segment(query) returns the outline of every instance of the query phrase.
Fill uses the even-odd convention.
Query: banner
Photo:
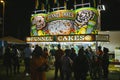
[[[65,35],[82,34],[98,34],[97,26],[98,24],[98,13],[97,9],[89,7],[83,7],[85,8],[81,8],[76,10],[60,10],[54,11],[50,13],[46,14],[42,13],[32,15],[31,20],[32,25],[31,28],[31,36],[35,36],[52,35]]]
[[[60,42],[82,42],[80,41],[84,42],[88,42],[95,41],[95,35],[85,34],[86,35],[81,34],[83,35],[64,35],[50,36],[52,35],[45,36],[41,36],[27,37],[26,40],[28,42],[57,42],[55,41]]]

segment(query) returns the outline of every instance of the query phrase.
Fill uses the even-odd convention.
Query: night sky
[[[21,39],[25,40],[26,36],[30,36],[30,18],[32,13],[35,9],[35,0],[6,0],[5,15],[5,36],[11,36]],[[106,8],[106,11],[102,11],[101,14],[101,24],[102,28],[100,28],[104,31],[108,30],[111,31],[111,30],[116,31],[120,30],[120,23],[119,25],[120,21],[120,0],[103,0],[103,2],[101,3],[105,4]]]
[[[22,39],[24,40],[26,36],[29,36],[30,34],[30,19],[32,11],[34,11],[35,1],[36,0],[7,0],[6,3],[5,19],[5,35],[8,36],[12,36],[17,38]]]
[[[101,25],[102,23],[101,27],[103,31],[107,31],[105,30],[109,31],[107,30],[112,31],[120,31],[120,0],[104,0],[104,3],[102,4],[105,4],[106,10],[101,12]]]

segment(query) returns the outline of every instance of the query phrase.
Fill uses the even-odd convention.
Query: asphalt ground
[[[6,75],[5,68],[1,62],[0,64],[0,80],[30,80],[30,76],[25,76],[24,70],[24,66],[22,63],[20,66],[20,73],[15,74],[11,74],[8,76]],[[110,65],[109,68],[109,79],[107,80],[120,80],[120,67],[116,67],[118,68],[114,67],[114,65]],[[52,69],[47,71],[46,74],[47,80],[55,80],[53,79],[54,77],[54,68]],[[91,80],[89,76],[88,75],[87,80]],[[74,80],[74,78],[70,79],[73,80]]]

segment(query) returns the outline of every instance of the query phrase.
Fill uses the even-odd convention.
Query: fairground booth
[[[83,47],[87,48],[85,47],[91,46],[93,50],[96,50],[96,48],[99,44],[99,42],[108,42],[109,40],[109,35],[105,34],[98,34],[99,28],[98,23],[99,25],[99,13],[98,9],[97,9],[93,7],[88,6],[86,7],[80,7],[76,9],[77,8],[70,10],[66,9],[66,8],[54,10],[50,12],[46,13],[46,11],[42,10],[42,12],[38,13],[36,13],[32,14],[31,19],[31,29],[30,36],[28,36],[25,41],[33,46],[37,44],[43,48],[46,47],[50,50],[52,45],[53,46],[56,48],[57,48],[57,45],[60,44],[62,49],[71,48],[73,47],[76,51],[77,53],[79,48],[79,47],[83,46]],[[88,3],[87,5],[89,5]]]

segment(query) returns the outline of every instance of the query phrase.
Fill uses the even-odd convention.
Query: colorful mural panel
[[[38,36],[45,35],[46,27],[46,23],[45,18],[46,20],[46,14],[34,14],[33,16],[32,14],[31,21],[31,36]]]
[[[97,34],[98,17],[98,13],[97,9],[89,7],[84,7],[86,8],[82,8],[75,10],[59,10],[52,12],[48,14],[34,14],[31,18],[32,27],[31,28],[31,36],[35,36],[52,35],[65,35],[82,34]]]
[[[76,18],[74,24],[75,30],[75,34],[96,34],[97,32],[96,28],[97,29],[98,12],[97,10],[93,8],[88,7],[86,8],[82,8],[75,10],[76,14]]]

